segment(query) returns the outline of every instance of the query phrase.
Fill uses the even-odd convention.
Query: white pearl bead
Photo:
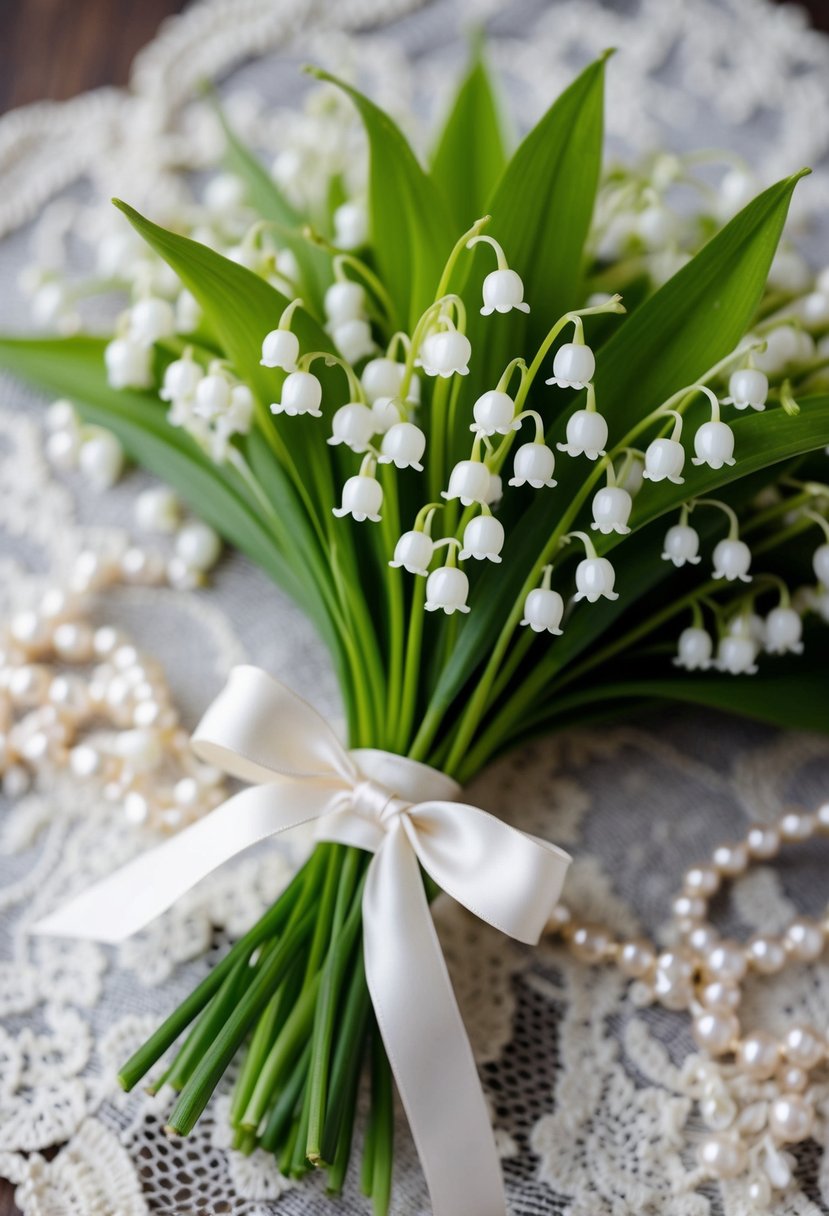
[[[76,468],[80,446],[80,439],[77,431],[61,430],[48,435],[45,444],[45,451],[47,459],[56,469],[66,471]]]
[[[82,441],[78,455],[78,464],[81,472],[94,490],[103,491],[115,484],[122,472],[124,461],[124,455],[120,443],[112,433],[97,427],[93,433]]]
[[[791,1063],[808,1070],[814,1067],[825,1057],[825,1045],[818,1033],[813,1027],[803,1024],[798,1024],[788,1029],[784,1036],[782,1046],[785,1057]]]
[[[813,1128],[814,1112],[810,1103],[800,1095],[790,1094],[778,1098],[770,1105],[769,1126],[774,1136],[782,1142],[793,1143],[801,1141],[809,1137]]]
[[[701,1166],[715,1176],[721,1178],[734,1178],[743,1172],[747,1161],[745,1147],[737,1136],[713,1136],[702,1141],[698,1149],[698,1158]]]
[[[92,656],[92,628],[84,622],[65,622],[58,625],[54,632],[53,641],[54,649],[59,656],[69,662],[87,662]]]
[[[737,1115],[737,1106],[722,1087],[718,1092],[708,1094],[700,1101],[700,1113],[706,1126],[716,1131],[723,1131],[732,1125]]]
[[[800,842],[805,840],[815,833],[817,825],[815,816],[803,812],[791,811],[782,816],[779,825],[782,840],[789,842]]]
[[[588,963],[596,963],[604,960],[608,954],[613,944],[613,939],[602,925],[584,924],[575,927],[569,935],[569,941],[574,954],[579,958]]]
[[[196,805],[199,799],[200,789],[198,782],[193,777],[186,777],[179,780],[174,787],[173,792],[173,798],[177,805],[183,807],[190,808]]]
[[[221,542],[217,533],[207,525],[199,521],[191,521],[180,530],[176,539],[176,554],[188,566],[202,572],[209,570],[217,562],[221,552]]]
[[[689,894],[709,898],[716,893],[720,885],[720,875],[714,867],[701,865],[693,867],[686,872],[683,879],[684,890]]]
[[[47,668],[37,665],[31,664],[16,668],[11,672],[8,682],[8,690],[13,700],[17,705],[25,707],[33,707],[42,703],[46,696],[49,684],[49,672]]]
[[[825,833],[829,832],[829,802],[821,805],[818,809],[815,816],[818,829]]]
[[[10,634],[13,641],[17,643],[26,651],[31,654],[38,653],[48,647],[51,641],[51,627],[35,611],[27,610],[18,613],[12,617],[10,624]]]
[[[746,837],[746,844],[750,856],[755,859],[766,860],[775,856],[780,846],[780,836],[778,831],[774,826],[754,825],[749,830]]]
[[[759,1080],[764,1080],[772,1076],[776,1069],[779,1061],[779,1046],[775,1038],[765,1031],[756,1031],[742,1039],[736,1053],[737,1064],[745,1073]]]
[[[716,1011],[733,1012],[738,1008],[742,995],[739,987],[716,980],[704,985],[699,994],[702,1004],[708,1009]]]
[[[746,946],[746,953],[749,963],[753,969],[763,974],[771,974],[777,972],[784,966],[786,959],[786,954],[783,944],[780,939],[771,935],[757,934],[750,939]]]
[[[101,626],[94,631],[92,643],[94,655],[99,658],[104,658],[113,652],[123,641],[123,635],[113,627]]]
[[[711,1011],[707,1011],[696,1016],[693,1025],[693,1036],[699,1046],[713,1055],[719,1055],[727,1052],[739,1034],[739,1025],[734,1015]]]
[[[785,947],[791,957],[799,961],[807,962],[816,960],[823,952],[825,941],[823,929],[818,923],[805,917],[799,917],[790,924],[784,934],[784,941]]]
[[[771,1186],[767,1179],[761,1175],[759,1175],[751,1181],[747,1189],[747,1196],[751,1204],[759,1211],[765,1211],[771,1202],[772,1196],[772,1191]]]
[[[551,933],[561,932],[569,926],[572,922],[572,913],[566,905],[559,903],[553,909],[546,923],[546,930]]]
[[[748,854],[745,844],[740,843],[731,845],[725,844],[715,848],[712,858],[713,865],[725,876],[734,877],[744,872],[748,864]]]
[[[706,953],[703,960],[704,969],[711,978],[724,980],[728,982],[737,982],[744,976],[747,964],[744,951],[737,943],[729,941],[722,941]]]
[[[131,823],[135,825],[139,825],[143,823],[148,819],[149,813],[149,806],[146,798],[135,791],[131,791],[125,796],[123,809],[125,818]]]
[[[617,961],[621,972],[630,978],[640,978],[650,972],[654,965],[656,956],[655,951],[651,944],[643,939],[634,939],[622,943],[619,950]]]
[[[89,778],[99,773],[103,765],[103,759],[98,749],[88,744],[80,744],[69,751],[69,765],[73,774],[81,778]]]
[[[692,927],[688,933],[686,938],[688,946],[697,953],[704,953],[720,940],[719,935],[715,928],[706,922]]]
[[[678,920],[697,922],[703,919],[707,910],[707,905],[704,899],[685,894],[681,894],[673,898],[671,906],[673,915]]]
[[[802,1068],[796,1065],[789,1065],[780,1071],[778,1078],[779,1084],[781,1089],[786,1092],[803,1092],[807,1087],[809,1080],[808,1073]]]
[[[129,583],[143,585],[157,585],[163,582],[165,574],[165,564],[160,555],[149,553],[143,549],[136,546],[126,550],[121,559],[120,566],[124,579]]]

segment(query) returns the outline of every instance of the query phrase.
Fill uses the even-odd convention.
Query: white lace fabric
[[[304,0],[204,0],[167,24],[138,60],[130,92],[106,90],[63,104],[34,106],[0,120],[2,324],[12,327],[21,313],[13,281],[28,252],[28,223],[50,205],[37,230],[41,251],[88,206],[120,190],[137,203],[176,187],[178,173],[216,162],[216,128],[193,99],[204,77],[221,79],[236,123],[270,155],[303,87],[294,69],[307,57],[349,69],[398,116],[441,104],[463,54],[462,28],[475,18],[491,24],[493,60],[504,74],[522,125],[536,117],[582,61],[611,44],[621,48],[610,71],[609,134],[614,151],[640,152],[652,147],[730,146],[745,154],[765,180],[812,162],[819,170],[801,191],[799,218],[808,248],[820,249],[819,215],[829,199],[828,126],[812,119],[829,108],[829,41],[809,32],[799,12],[757,0],[562,0],[561,4],[347,0],[335,6]],[[265,847],[216,873],[149,930],[119,948],[27,938],[26,927],[57,902],[153,842],[65,777],[0,809],[0,1174],[17,1184],[17,1202],[27,1216],[144,1216],[148,1213],[262,1216],[364,1212],[354,1169],[343,1200],[327,1199],[317,1178],[289,1185],[263,1152],[246,1158],[229,1150],[225,1086],[188,1140],[169,1139],[162,1130],[170,1095],[122,1094],[114,1077],[118,1066],[197,981],[229,938],[245,930],[285,883],[293,855]],[[685,1015],[637,1007],[616,971],[577,963],[560,945],[520,948],[443,900],[438,909],[440,933],[491,1106],[514,1216],[749,1216],[742,1183],[702,1184],[693,1151],[702,1130],[687,1060],[694,1049]],[[700,712],[680,711],[636,727],[571,732],[527,746],[473,784],[471,801],[561,844],[576,854],[566,896],[578,915],[657,936],[683,869],[754,820],[771,821],[789,801],[812,807],[829,796],[829,743]],[[227,558],[204,593],[122,588],[100,607],[161,659],[190,726],[237,661],[263,665],[335,717],[338,697],[327,659],[309,624],[261,574],[237,557]],[[39,402],[6,377],[0,383],[0,613],[26,603],[83,547],[108,544],[130,526],[132,501],[147,479],[135,471],[102,499],[73,478],[53,473],[41,457]],[[721,924],[737,937],[783,925],[795,909],[816,914],[826,906],[826,842],[809,849],[792,846],[775,865],[755,867],[714,906]],[[829,1010],[829,966],[821,961],[747,986],[744,1024],[779,1031],[796,1015],[825,1027]],[[829,1168],[819,1142],[800,1146],[797,1187],[779,1200],[779,1214],[829,1212]],[[428,1213],[425,1186],[401,1116],[394,1210],[404,1216]],[[829,1086],[819,1103],[818,1140],[826,1141]]]

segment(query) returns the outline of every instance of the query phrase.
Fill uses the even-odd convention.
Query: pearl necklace
[[[825,803],[814,813],[788,810],[775,825],[753,825],[742,842],[717,846],[708,863],[693,866],[684,873],[681,891],[672,901],[671,939],[681,943],[662,952],[647,939],[620,940],[602,925],[577,920],[563,903],[554,910],[547,931],[560,934],[577,958],[591,964],[614,963],[632,983],[631,998],[639,1006],[657,1003],[670,1010],[690,1012],[694,1038],[702,1053],[691,1061],[701,1117],[712,1133],[698,1144],[699,1178],[726,1180],[746,1176],[748,1199],[759,1212],[772,1202],[773,1192],[785,1189],[792,1182],[794,1159],[780,1147],[807,1140],[815,1129],[814,1073],[828,1061],[829,1041],[815,1028],[805,1024],[792,1025],[780,1040],[761,1028],[743,1033],[737,1014],[741,998],[741,982],[751,972],[765,976],[780,971],[789,961],[812,962],[822,954],[829,931],[829,915],[821,922],[798,915],[780,935],[757,934],[744,944],[721,938],[707,917],[709,902],[725,881],[741,875],[751,863],[772,860],[786,843],[803,842],[819,834],[829,835],[829,804]],[[733,1082],[747,1082],[750,1099],[741,1106]]]
[[[66,586],[47,589],[36,608],[18,612],[0,633],[0,776],[6,796],[21,797],[43,773],[64,769],[79,779],[96,780],[105,799],[121,807],[127,822],[169,832],[183,827],[222,802],[227,795],[221,773],[195,760],[159,662],[140,651],[120,628],[93,624],[90,616],[97,594],[118,584],[154,586],[181,584],[175,561],[166,563],[161,555],[134,545],[107,556],[88,549],[77,555]]]

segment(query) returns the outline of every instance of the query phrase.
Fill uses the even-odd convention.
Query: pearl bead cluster
[[[117,555],[105,556],[90,549],[77,554],[66,587],[53,586],[44,592],[37,607],[17,612],[0,632],[0,776],[3,792],[11,798],[24,795],[43,770],[63,769],[79,779],[96,781],[105,799],[119,806],[128,822],[173,832],[212,809],[227,796],[220,773],[196,760],[190,749],[188,732],[182,728],[160,664],[137,648],[119,627],[92,624],[91,608],[97,596],[116,585],[159,585],[170,582],[162,556],[137,547],[126,547]]]
[[[644,938],[620,940],[605,926],[578,920],[563,903],[556,908],[547,927],[560,934],[576,957],[591,964],[612,963],[632,982],[631,997],[637,1005],[658,1004],[667,1009],[691,1013],[693,1037],[702,1054],[689,1059],[702,1119],[711,1132],[697,1146],[701,1176],[722,1179],[749,1176],[749,1195],[757,1211],[767,1208],[774,1191],[784,1190],[791,1183],[794,1160],[781,1147],[807,1140],[815,1131],[816,1113],[811,1086],[814,1073],[829,1064],[829,1034],[807,1024],[795,1023],[779,1039],[762,1028],[743,1032],[738,1015],[743,981],[750,975],[765,976],[781,971],[789,962],[810,963],[821,957],[829,937],[829,914],[821,921],[798,915],[780,934],[757,933],[745,943],[722,938],[707,918],[709,901],[719,892],[725,880],[737,878],[753,863],[772,861],[785,844],[805,842],[820,834],[829,836],[829,806],[827,802],[814,813],[788,809],[776,824],[751,826],[743,841],[717,846],[708,861],[687,869],[678,895],[673,899],[669,938],[677,944],[663,950]],[[743,1108],[728,1081],[749,1083],[752,1098]]]

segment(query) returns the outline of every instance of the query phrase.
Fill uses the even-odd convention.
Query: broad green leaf
[[[422,167],[402,133],[390,117],[356,89],[324,71],[312,69],[314,75],[339,87],[352,99],[364,124],[369,144],[369,173],[368,190],[371,246],[383,281],[398,311],[395,325],[412,326],[434,297],[442,269],[455,241],[459,235],[449,216],[441,193]]]
[[[249,203],[263,220],[271,221],[279,227],[276,233],[277,243],[290,249],[296,258],[301,274],[300,288],[304,299],[317,317],[321,315],[323,293],[333,277],[329,257],[323,250],[309,242],[303,234],[305,219],[286,198],[258,158],[236,135],[219,106],[217,111],[226,139],[225,161],[228,169],[244,182]]]
[[[507,163],[503,120],[487,67],[479,48],[457,93],[440,136],[432,160],[431,175],[446,201],[458,233],[465,231],[474,221],[485,213],[488,200]]]
[[[609,419],[611,443],[620,441],[629,428],[677,390],[690,383],[736,347],[756,310],[799,174],[771,187],[740,212],[699,254],[631,317],[602,349],[595,378],[599,408]],[[573,499],[589,467],[584,458],[559,458],[557,464],[558,487],[550,493],[539,492],[512,528],[502,567],[495,573],[488,571],[474,586],[475,598],[482,608],[468,616],[432,699],[433,709],[447,709],[482,656],[489,652],[512,608],[516,592],[536,561],[541,545]],[[789,419],[781,412],[770,412],[736,422],[738,464],[708,479],[709,470],[694,471],[676,498],[669,489],[647,486],[643,489],[638,509],[653,518],[648,502],[653,493],[656,515],[669,509],[684,496],[714,490],[738,475],[813,449],[828,440],[826,407],[818,402],[809,411],[811,425],[797,427],[807,419]],[[563,438],[564,420],[552,429],[551,441]]]

